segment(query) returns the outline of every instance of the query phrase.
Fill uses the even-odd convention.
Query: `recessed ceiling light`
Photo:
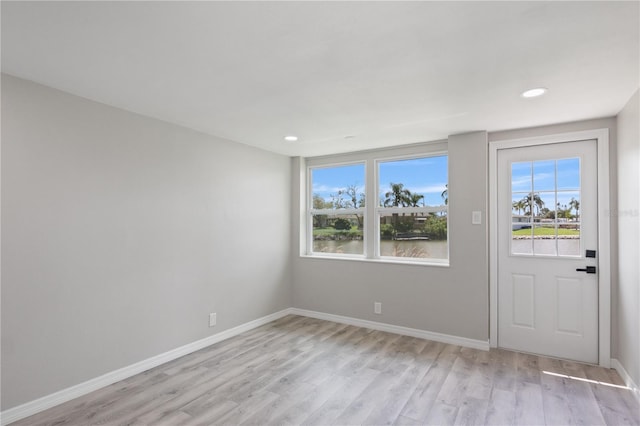
[[[539,87],[541,88],[536,88],[527,90],[522,93],[521,96],[525,98],[529,98],[538,97],[543,95],[547,92],[547,88]]]
[[[290,142],[296,142],[298,139],[298,137],[293,135],[289,135],[284,137],[284,140]]]

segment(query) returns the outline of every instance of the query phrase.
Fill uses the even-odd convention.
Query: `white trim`
[[[310,259],[315,259],[326,260],[326,259],[342,261],[353,261],[370,263],[385,264],[414,265],[421,266],[450,267],[448,260],[442,259],[440,262],[439,259],[406,258],[398,257],[389,257],[367,258],[362,255],[334,255],[330,253],[315,253],[312,255],[307,255],[301,254],[299,258]]]
[[[609,129],[600,129],[597,133],[598,167],[598,262],[599,272],[598,276],[599,290],[599,365],[610,369],[611,363],[611,283],[610,234],[611,230],[610,219],[610,195],[611,191],[609,177]]]
[[[449,209],[446,205],[441,205],[439,206],[411,207],[377,207],[376,210],[379,216],[386,215],[397,213],[434,213],[446,211]]]
[[[612,357],[611,362],[611,368],[615,369],[624,381],[626,386],[630,389],[639,404],[640,402],[640,388],[634,381],[628,373],[622,364],[616,359]]]
[[[605,128],[509,140],[501,141],[494,141],[489,143],[489,192],[490,204],[489,208],[490,240],[490,347],[498,347],[498,318],[497,273],[498,269],[497,236],[497,156],[499,150],[511,148],[595,139],[597,143],[598,157],[598,236],[599,296],[598,300],[599,322],[599,365],[608,368],[611,364],[611,316],[610,307],[611,295],[610,232],[609,197],[610,193],[609,180],[609,130]]]
[[[292,192],[293,197],[292,208],[292,218],[297,218],[298,234],[298,240],[291,239],[291,246],[293,247],[298,243],[298,255],[307,255],[310,251],[308,244],[310,240],[310,235],[308,235],[307,222],[307,189],[306,185],[309,180],[307,175],[308,171],[305,158],[297,157],[291,172],[293,173],[297,172],[297,182],[293,183],[297,191]],[[293,232],[291,236],[295,236],[295,232]],[[296,171],[296,165],[298,166]]]
[[[351,208],[337,209],[318,209],[310,208],[309,213],[317,215],[328,215],[332,216],[347,215],[354,215],[359,214],[364,215],[365,211],[365,208],[359,208],[355,209]]]
[[[0,413],[0,425],[5,425],[22,419],[107,386],[201,349],[230,338],[283,317],[292,313],[290,307],[280,311],[240,325],[205,338],[185,345],[100,376],[40,398],[6,410]]]
[[[497,280],[498,272],[498,261],[497,232],[498,228],[497,223],[498,199],[497,194],[498,190],[497,167],[498,145],[494,142],[489,142],[489,178],[488,187],[489,203],[487,211],[489,230],[489,311],[490,315],[489,322],[489,339],[490,347],[497,348],[498,344],[498,314],[497,316],[498,290]]]
[[[435,341],[471,348],[488,351],[489,347],[488,341],[477,340],[418,329],[394,325],[366,320],[343,316],[296,308],[291,308],[290,313],[296,315],[304,316],[334,322],[381,331]]]

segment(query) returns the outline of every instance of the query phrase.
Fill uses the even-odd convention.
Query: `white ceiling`
[[[110,105],[189,127],[203,132],[283,154],[310,156],[441,139],[451,134],[477,130],[501,130],[616,115],[639,86],[639,2],[117,2],[1,2],[2,25],[2,71]],[[524,89],[545,86],[550,92],[541,98],[526,100],[519,96]],[[299,135],[299,142],[284,142],[284,135]]]

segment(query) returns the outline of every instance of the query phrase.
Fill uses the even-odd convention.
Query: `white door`
[[[597,213],[597,145],[595,139],[498,150],[498,347],[591,363],[598,363],[598,334]]]

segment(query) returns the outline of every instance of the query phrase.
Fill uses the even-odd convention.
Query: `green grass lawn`
[[[551,227],[536,227],[535,226],[533,236],[555,235],[555,229]],[[559,228],[558,231],[558,235],[565,235],[572,236],[572,235],[579,236],[581,232],[578,230]],[[531,235],[531,229],[521,229],[511,232],[515,236],[521,235],[522,236],[527,236]]]
[[[313,228],[313,236],[325,236],[345,234],[354,233],[362,235],[362,231],[357,229],[358,228],[353,226],[351,230],[337,230],[331,226],[326,228]]]

